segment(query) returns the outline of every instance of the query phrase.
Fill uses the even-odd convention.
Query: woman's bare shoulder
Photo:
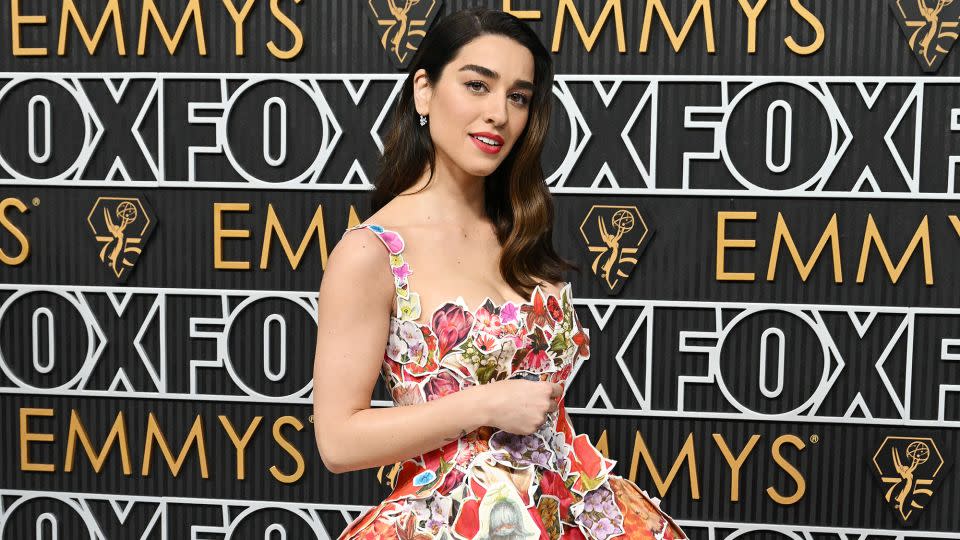
[[[350,300],[363,301],[377,305],[390,306],[394,289],[393,278],[389,263],[389,255],[384,245],[374,232],[366,228],[346,231],[329,255],[321,280],[321,297],[334,298],[338,303]]]

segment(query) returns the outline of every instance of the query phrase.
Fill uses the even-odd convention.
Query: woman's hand
[[[542,424],[546,421],[547,414],[558,410],[559,400],[562,395],[563,388],[560,384],[544,381],[534,381],[518,379],[508,379],[479,386],[485,394],[482,399],[490,425],[514,434],[527,435],[537,432]]]

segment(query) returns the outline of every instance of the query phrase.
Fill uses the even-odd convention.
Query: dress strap
[[[408,264],[404,259],[402,253],[405,247],[405,243],[402,237],[398,232],[386,229],[378,224],[364,223],[347,228],[345,232],[362,228],[366,228],[374,232],[389,251],[389,263],[395,284],[396,313],[399,319],[414,321],[419,318],[421,311],[419,294],[410,290],[407,277],[413,273]]]

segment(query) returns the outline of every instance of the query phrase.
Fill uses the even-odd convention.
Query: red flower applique
[[[584,358],[588,358],[590,354],[589,344],[590,342],[589,338],[585,332],[581,329],[577,333],[572,336],[572,339],[578,347],[577,352],[578,355]]]
[[[526,313],[526,327],[529,331],[536,325],[547,327],[552,326],[553,322],[547,310],[545,301],[541,291],[538,286],[534,293],[533,302],[521,305],[521,311]]]
[[[550,314],[554,320],[558,322],[563,319],[563,313],[558,299],[554,296],[550,295],[547,299],[547,308]]]

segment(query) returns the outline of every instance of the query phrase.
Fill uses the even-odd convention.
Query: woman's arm
[[[429,402],[416,405],[373,409],[370,405],[373,390],[379,377],[389,326],[389,313],[396,294],[385,247],[369,230],[361,229],[344,235],[331,254],[319,290],[317,338],[313,382],[314,425],[316,441],[323,463],[331,472],[339,473],[391,464],[440,447],[490,422],[480,386],[471,387]]]

